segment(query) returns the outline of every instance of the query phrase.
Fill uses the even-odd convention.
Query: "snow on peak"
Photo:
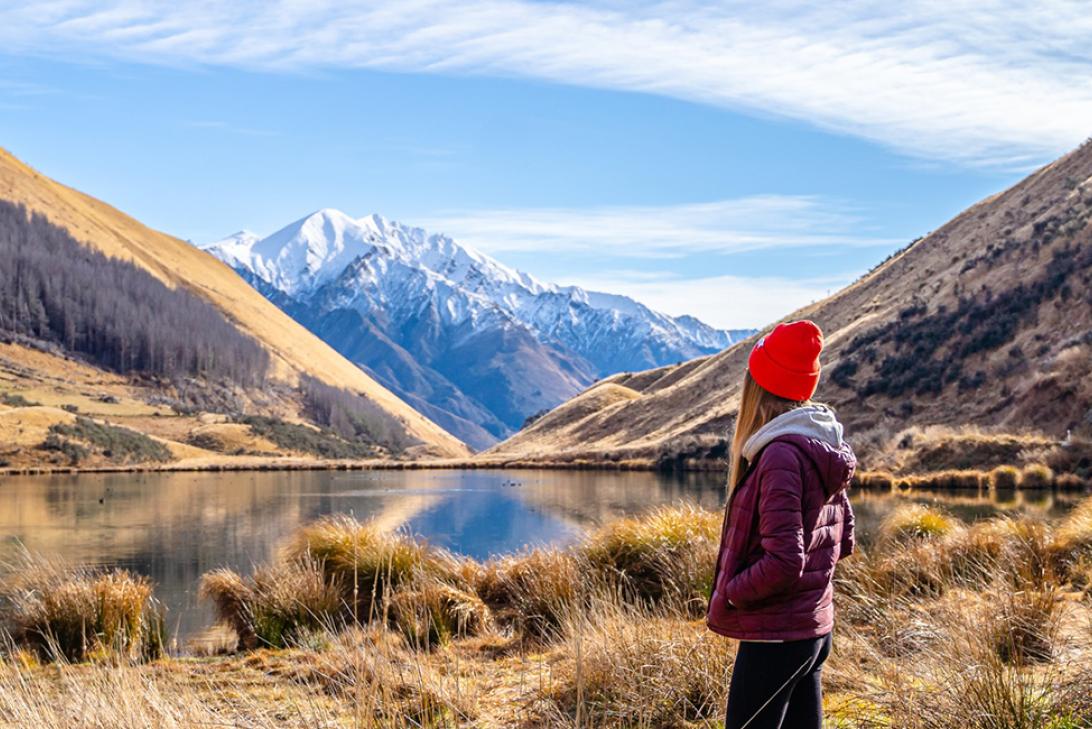
[[[208,246],[207,250],[236,268],[243,268],[288,295],[304,300],[331,282],[340,287],[336,299],[343,304],[355,301],[391,310],[418,311],[426,302],[447,314],[448,322],[517,320],[543,341],[559,342],[595,361],[601,355],[590,350],[612,346],[612,341],[623,349],[663,351],[657,360],[702,354],[724,348],[741,336],[715,329],[689,317],[671,317],[654,311],[627,297],[544,283],[447,236],[407,226],[373,213],[357,220],[336,209],[323,209],[296,221],[263,239],[245,230]]]

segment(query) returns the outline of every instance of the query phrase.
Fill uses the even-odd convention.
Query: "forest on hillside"
[[[269,355],[257,342],[238,331],[217,308],[182,288],[172,289],[132,263],[106,256],[78,242],[65,230],[38,214],[29,214],[25,207],[0,200],[0,334],[53,343],[118,373],[137,373],[168,377],[201,376],[212,379],[226,379],[245,387],[263,383],[269,366]]]

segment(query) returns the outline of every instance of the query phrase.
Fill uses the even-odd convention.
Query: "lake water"
[[[411,470],[407,471],[98,474],[0,478],[0,560],[22,546],[34,552],[83,564],[121,566],[150,577],[157,585],[157,596],[167,605],[170,632],[183,643],[211,624],[211,612],[196,600],[196,584],[203,573],[223,565],[245,572],[272,556],[276,548],[297,526],[327,513],[351,513],[360,519],[373,518],[386,528],[408,530],[440,546],[480,559],[533,545],[570,543],[590,528],[616,516],[637,514],[657,505],[688,502],[715,509],[723,503],[723,475],[714,472],[673,475],[642,472],[576,471]],[[1049,517],[1066,510],[1077,497],[1047,493],[1006,495],[924,494],[913,499],[940,502],[956,515],[969,520],[1005,511],[1041,513]],[[865,542],[885,513],[907,496],[855,491],[852,496]]]

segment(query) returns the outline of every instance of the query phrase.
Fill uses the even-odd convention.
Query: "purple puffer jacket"
[[[743,456],[751,466],[728,504],[707,618],[709,628],[718,633],[741,640],[786,641],[821,637],[832,630],[834,621],[832,577],[837,560],[852,553],[854,546],[854,516],[845,492],[857,463],[851,447],[842,439],[842,428],[829,408],[808,405],[779,416],[755,433],[745,444]]]

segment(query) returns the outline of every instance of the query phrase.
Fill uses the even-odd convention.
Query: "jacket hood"
[[[761,450],[772,442],[782,440],[794,443],[813,461],[823,482],[826,493],[830,496],[848,487],[856,466],[856,459],[851,447],[843,440],[843,427],[831,409],[822,405],[807,405],[789,411],[773,419],[754,433],[744,444],[742,457],[752,463]]]

